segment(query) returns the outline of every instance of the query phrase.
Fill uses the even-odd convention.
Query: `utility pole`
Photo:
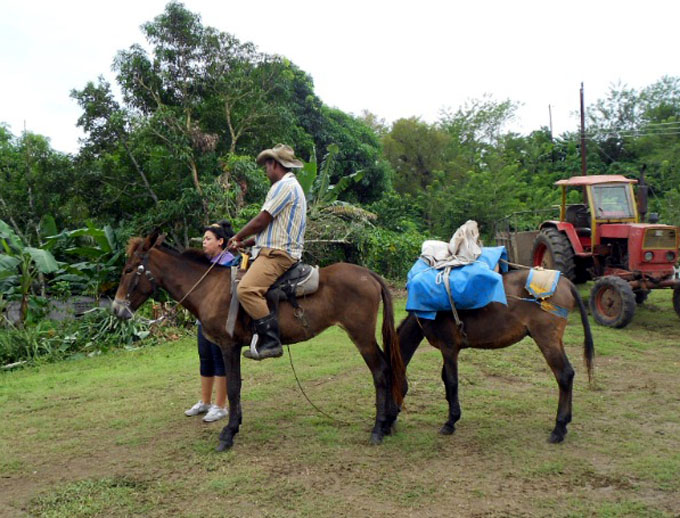
[[[549,120],[550,136],[551,142],[553,139],[553,128],[552,113],[551,106],[549,103],[548,107],[549,115]]]
[[[582,81],[580,92],[580,106],[581,128],[581,157],[582,175],[587,175],[586,154],[585,122],[584,105],[584,89]]]

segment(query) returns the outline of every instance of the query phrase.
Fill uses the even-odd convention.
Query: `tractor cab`
[[[624,224],[639,223],[639,214],[632,185],[638,182],[620,175],[594,175],[592,176],[577,176],[557,181],[556,185],[561,187],[562,193],[560,209],[560,221],[555,223],[565,223],[569,226],[557,224],[559,229],[568,233],[573,244],[580,243],[574,248],[581,248],[577,252],[592,253],[592,247],[600,244],[602,236],[602,225],[618,223]],[[577,204],[567,204],[567,194],[569,189],[579,189],[582,194],[583,203]]]

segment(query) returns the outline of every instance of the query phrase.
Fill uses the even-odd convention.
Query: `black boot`
[[[260,319],[254,320],[255,331],[258,337],[257,342],[254,348],[252,347],[244,352],[243,356],[247,358],[259,361],[268,358],[273,358],[283,356],[283,351],[279,336],[279,329],[277,317],[275,313],[271,313],[267,316]]]

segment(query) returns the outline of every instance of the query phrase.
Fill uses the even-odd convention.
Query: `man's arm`
[[[261,211],[258,215],[253,218],[238,232],[228,241],[227,248],[230,249],[235,249],[247,245],[255,244],[253,240],[243,241],[250,236],[258,233],[265,229],[270,224],[273,219],[271,215],[266,211]]]

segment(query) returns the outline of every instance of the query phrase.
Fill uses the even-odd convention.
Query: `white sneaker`
[[[208,411],[208,413],[201,419],[205,422],[213,422],[224,418],[228,415],[228,411],[226,409],[213,404]]]
[[[200,400],[189,409],[184,412],[186,416],[190,417],[198,415],[204,413],[208,412],[212,406],[210,404],[206,404],[201,400]]]

